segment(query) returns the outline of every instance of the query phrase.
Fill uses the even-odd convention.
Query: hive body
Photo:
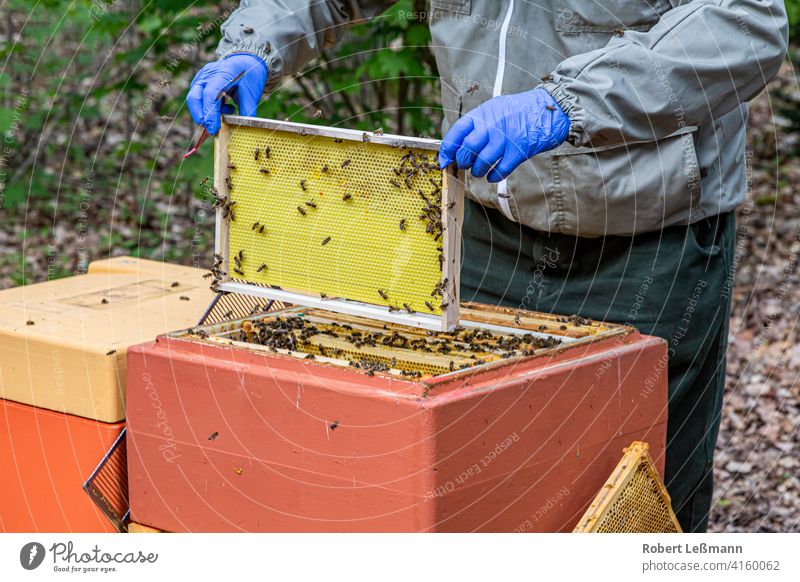
[[[666,381],[657,371],[666,351],[663,341],[630,331],[581,341],[533,356],[416,381],[272,353],[167,336],[129,350],[129,467],[132,520],[167,531],[570,531],[614,467],[622,447],[636,439],[648,441],[659,468],[663,466],[666,414]],[[648,376],[655,388],[644,390]]]

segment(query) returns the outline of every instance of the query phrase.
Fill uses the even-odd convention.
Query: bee
[[[404,182],[406,186],[408,189],[412,189],[412,187],[410,181],[410,177],[408,176],[406,176],[404,180]]]
[[[542,77],[541,76],[541,81],[544,82],[548,82],[553,80],[553,79],[552,75],[548,74]]]
[[[444,310],[445,309],[449,306],[449,303],[444,303],[444,302],[440,304],[440,309]]]
[[[182,301],[188,301],[191,299],[187,296],[181,296],[178,298]]]
[[[271,172],[267,169],[265,168],[261,168],[260,167],[259,172],[265,175],[267,175]]]
[[[322,292],[319,293],[321,299],[327,299],[328,297],[326,293]]]
[[[345,193],[343,196],[343,201],[347,201],[351,199],[352,198],[352,194],[350,193]]]
[[[514,321],[517,326],[521,325],[521,322],[519,314],[517,314],[519,313],[515,314]]]
[[[413,314],[414,312],[410,305],[406,303],[404,303],[403,306],[404,308],[409,314]]]
[[[480,88],[478,83],[474,83],[466,90],[467,94],[471,94]]]
[[[311,201],[307,201],[306,200],[305,205],[312,208],[317,208],[316,204],[313,200]]]
[[[388,295],[384,290],[380,289],[377,289],[378,293],[381,297],[382,299],[387,300],[388,300]]]
[[[235,164],[231,163],[229,163],[228,166],[228,168],[233,170],[237,169],[237,166]]]
[[[511,197],[508,193],[498,193],[498,197],[501,198],[507,199]]]
[[[248,26],[243,28],[243,32],[246,34],[251,34],[255,31],[254,30],[253,28]]]
[[[333,142],[339,144],[343,143],[343,139],[339,138],[334,138]]]
[[[242,475],[243,473],[243,469],[238,467],[234,467],[234,472],[238,475]]]
[[[215,275],[214,274],[213,272],[212,272],[210,272],[203,275],[204,280],[205,279],[207,279]]]
[[[362,141],[365,143],[369,143],[370,141],[370,139],[367,133],[365,131],[362,135]]]
[[[257,221],[252,225],[251,230],[256,230],[258,227],[260,223]]]
[[[297,209],[300,214],[304,216],[306,215],[306,211],[300,206],[298,206]]]
[[[390,305],[389,307],[388,305],[388,311],[391,312],[395,312],[400,311],[400,308],[395,307]]]
[[[434,311],[434,307],[432,303],[429,301],[425,301],[425,304],[427,308],[431,311]]]
[[[452,209],[456,204],[456,202],[455,200],[448,202],[447,206],[446,206],[448,210]]]
[[[257,161],[259,160],[261,151],[260,152],[260,148],[256,147],[254,151],[254,160]]]
[[[614,35],[617,36],[621,37],[624,36],[625,32],[624,29],[619,28],[614,31]]]
[[[115,354],[116,352],[116,350],[114,348],[106,353],[106,356],[110,356]]]
[[[207,436],[209,441],[214,441],[219,435],[220,434],[216,431]]]
[[[238,257],[240,260],[244,260],[244,255],[243,250],[240,249],[238,253]]]
[[[264,263],[260,266],[259,266],[256,272],[259,273],[265,269],[267,268],[267,267],[266,263]]]
[[[321,109],[316,109],[314,115],[312,116],[316,119],[318,119],[322,117],[323,115],[323,113]]]
[[[207,176],[203,178],[202,178],[199,185],[204,186],[209,182],[209,177]]]
[[[327,173],[329,169],[330,168],[326,165],[323,165],[321,169],[322,174],[323,173]]]
[[[102,298],[101,303],[102,304],[107,304],[109,303],[108,299],[104,298]]]
[[[344,160],[341,164],[341,168],[343,169],[347,167],[351,162],[350,158],[346,160]]]
[[[307,190],[307,186],[306,185],[307,181],[305,180],[301,180],[300,182],[300,186],[303,191],[305,191]]]
[[[335,430],[339,425],[339,420],[335,421],[329,425],[330,429],[331,430]]]
[[[241,276],[244,276],[244,272],[242,271],[238,268],[235,268],[233,269],[235,273]]]
[[[380,136],[384,135],[384,131],[382,127],[376,128],[373,132],[374,135]]]
[[[261,225],[258,231],[259,234],[263,234],[265,229],[265,225]]]
[[[402,231],[406,230],[405,229],[406,221],[405,217],[404,219],[401,219],[399,223],[399,229]]]
[[[35,322],[31,320],[27,320],[26,323],[26,325],[30,326],[35,325]]]
[[[230,177],[226,177],[225,179],[226,185],[229,191],[233,190],[233,185],[231,180]]]
[[[556,111],[557,109],[556,107],[551,105],[547,105],[546,108],[549,111]]]
[[[397,188],[401,188],[401,186],[399,182],[396,180],[392,179],[388,181],[391,185]]]
[[[235,256],[234,259],[236,266],[240,268],[241,266],[241,259],[240,261],[239,257]]]
[[[429,182],[437,189],[441,187],[441,183],[436,181],[432,178],[429,178]]]
[[[327,244],[331,241],[331,237],[329,236],[322,241],[322,246],[326,245]]]

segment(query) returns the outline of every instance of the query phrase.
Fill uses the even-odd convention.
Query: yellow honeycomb
[[[228,146],[229,162],[226,169],[235,218],[229,225],[229,274],[236,280],[279,287],[288,291],[352,300],[404,309],[404,304],[417,312],[441,315],[440,298],[430,294],[442,278],[440,256],[443,240],[426,231],[429,220],[420,218],[427,205],[420,192],[430,200],[442,180],[434,151],[414,149],[419,164],[428,159],[432,166],[407,181],[392,170],[400,167],[408,149],[363,141],[346,140],[232,124]]]

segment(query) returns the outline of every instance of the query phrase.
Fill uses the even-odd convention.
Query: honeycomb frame
[[[572,533],[682,533],[681,527],[671,505],[671,499],[659,476],[649,452],[649,444],[639,441],[633,441],[630,446],[625,448],[623,457],[574,529]]]
[[[214,183],[220,198],[234,202],[235,221],[225,208],[217,208],[215,252],[221,256],[224,274],[218,285],[219,290],[250,295],[352,315],[435,330],[451,330],[459,321],[459,279],[464,190],[463,175],[433,168],[441,141],[232,115],[226,116],[215,142]],[[425,207],[438,188],[441,192],[441,234],[437,237],[426,228],[431,221],[423,219]],[[426,160],[431,165],[406,179],[391,172],[403,166],[411,151],[415,161]],[[438,288],[444,290],[439,296],[432,293]]]

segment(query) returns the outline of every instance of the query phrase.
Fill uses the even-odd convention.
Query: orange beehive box
[[[666,353],[665,342],[627,328],[611,326],[587,331],[582,339],[530,355],[414,380],[390,375],[272,352],[259,346],[174,333],[128,350],[128,451],[131,516],[135,522],[167,531],[570,531],[618,461],[619,451],[633,440],[647,441],[661,469],[666,431],[667,392],[665,375],[660,373]],[[485,324],[506,323],[512,316],[494,308],[465,310],[463,316]],[[556,333],[566,325],[551,325],[556,319],[542,315],[536,320]]]
[[[0,532],[111,532],[115,529],[82,489],[83,483],[120,433],[125,423],[104,423],[0,399]]]
[[[213,297],[207,281],[202,278],[204,270],[126,257],[91,263],[87,274],[4,290],[0,292],[0,398],[106,422],[118,422],[125,419],[124,404],[125,353],[127,346],[152,339],[161,333],[185,327],[196,322]]]

